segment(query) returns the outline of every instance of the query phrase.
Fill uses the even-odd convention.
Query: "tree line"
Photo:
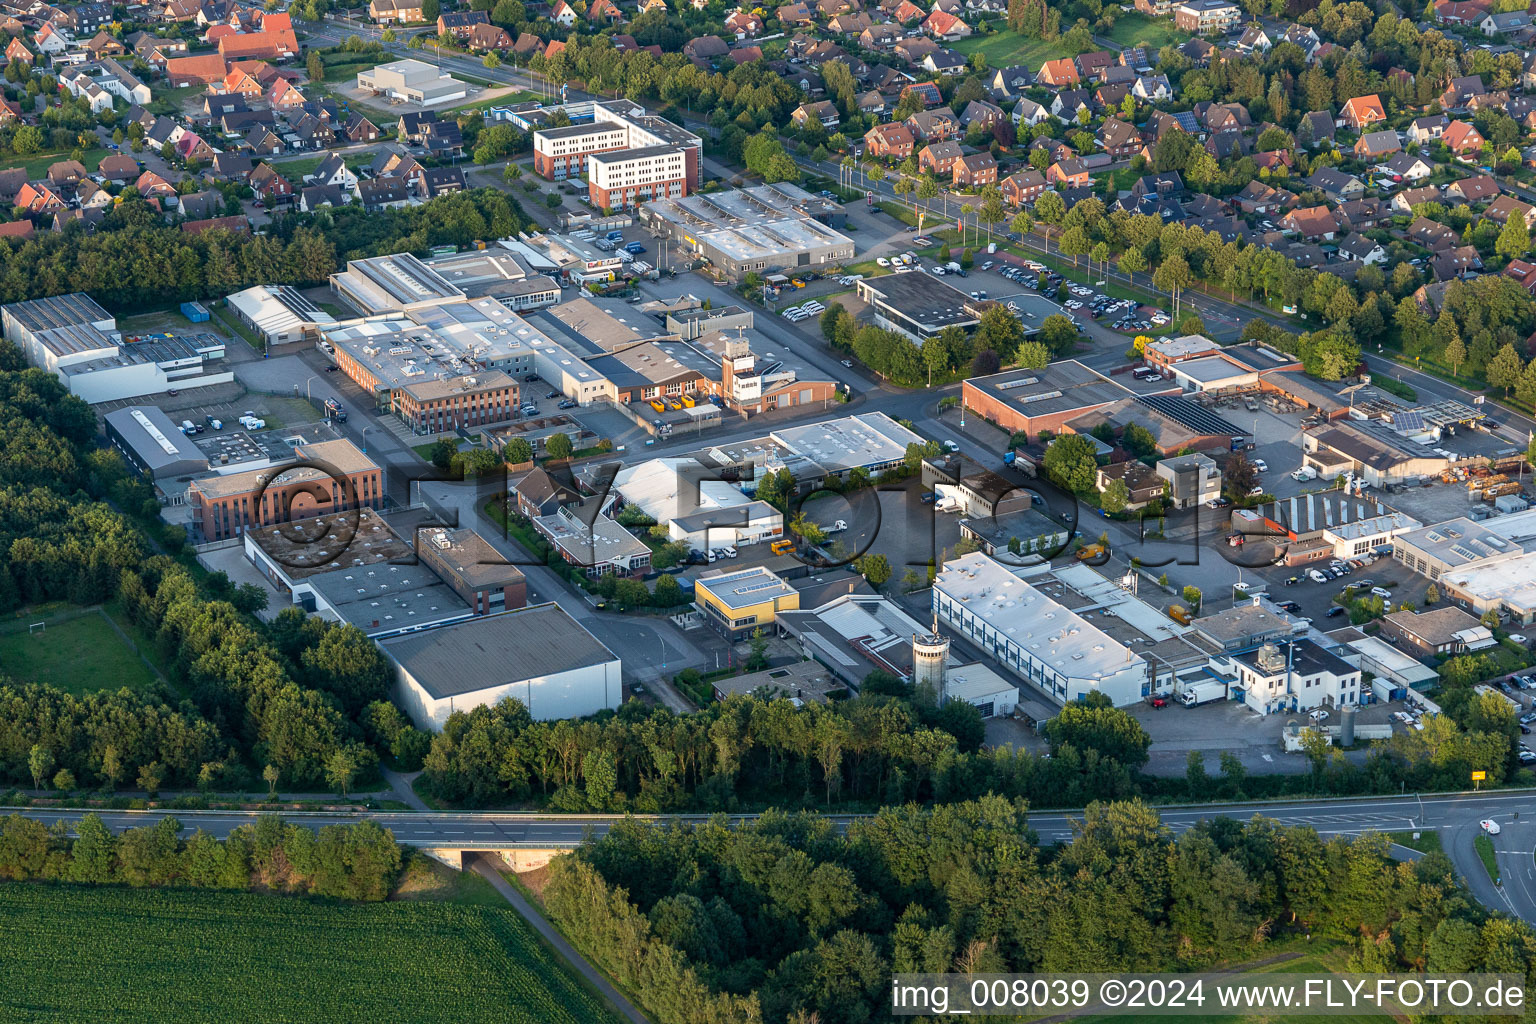
[[[1346,970],[1362,972],[1481,971],[1529,972],[1536,939],[1526,923],[1489,915],[1459,883],[1449,859],[1437,850],[1410,864],[1392,860],[1386,835],[1323,839],[1310,827],[1285,827],[1264,818],[1205,821],[1177,836],[1140,802],[1095,803],[1086,810],[1071,844],[1040,850],[1023,803],[994,796],[945,806],[887,808],[838,834],[831,822],[814,814],[771,812],[752,822],[663,826],[628,820],[551,865],[544,905],[576,947],[613,976],[659,1021],[867,1021],[888,1019],[891,975],[896,972],[967,973],[1197,970],[1261,957],[1278,941],[1306,932],[1350,949]]]
[[[286,822],[277,815],[262,815],[252,824],[237,826],[223,842],[201,828],[186,840],[178,838],[183,824],[173,816],[114,835],[97,814],[88,813],[79,821],[72,839],[62,823],[51,828],[34,819],[14,813],[0,822],[0,879],[146,887],[181,887],[235,890],[257,889],[361,901],[381,901],[392,891],[401,867],[401,852],[391,832],[370,821],[321,827],[318,832]]]
[[[514,235],[526,223],[514,200],[495,189],[478,189],[436,198],[418,207],[370,212],[357,207],[329,208],[310,215],[294,211],[277,217],[263,236],[217,230],[193,235],[164,224],[161,214],[129,189],[127,198],[110,209],[96,232],[45,232],[0,246],[0,304],[72,292],[85,292],[114,312],[158,308],[181,301],[219,298],[254,284],[322,285],[347,259],[408,251],[423,253],[436,244],[470,245],[475,241]]]

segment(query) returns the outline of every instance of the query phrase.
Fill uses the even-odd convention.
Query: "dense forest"
[[[401,852],[391,832],[370,821],[322,827],[319,832],[286,822],[276,815],[261,815],[251,824],[239,826],[222,842],[200,828],[185,842],[177,837],[182,823],[172,816],[114,835],[96,814],[86,814],[77,825],[75,837],[15,813],[0,821],[0,880],[167,886],[238,890],[255,888],[360,901],[382,901],[392,889],[401,867]]]
[[[544,903],[574,945],[638,998],[641,1007],[663,1021],[834,1021],[845,1024],[887,1019],[891,973],[1183,971],[1259,958],[1276,942],[1304,935],[1353,947],[1346,969],[1369,974],[1416,970],[1531,973],[1536,938],[1526,924],[1489,915],[1458,882],[1448,857],[1436,851],[1408,864],[1393,861],[1384,834],[1324,840],[1310,827],[1282,827],[1270,819],[1207,821],[1175,837],[1150,807],[1137,802],[1094,804],[1084,814],[1073,843],[1048,850],[1037,847],[1023,803],[992,797],[926,809],[907,804],[849,824],[843,836],[823,817],[775,812],[749,823],[665,827],[629,820],[552,865]]]
[[[381,651],[360,631],[286,609],[265,625],[248,614],[261,605],[245,588],[233,589],[221,574],[197,575],[172,554],[178,533],[159,529],[154,496],[111,449],[97,448],[94,415],[49,372],[24,368],[18,350],[0,342],[0,612],[39,602],[120,603],[126,617],[155,648],[171,684],[150,695],[121,691],[75,697],[47,687],[0,685],[0,779],[39,785],[65,769],[78,787],[113,789],[128,781],[152,792],[162,787],[242,788],[258,785],[269,765],[286,787],[326,785],[343,791],[377,763],[372,742],[419,761],[427,740],[386,703],[390,673]]]

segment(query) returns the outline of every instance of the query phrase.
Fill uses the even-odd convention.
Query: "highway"
[[[1436,831],[1458,871],[1482,903],[1536,924],[1536,789],[1445,795],[1332,799],[1177,806],[1160,809],[1163,822],[1177,834],[1205,819],[1223,816],[1245,820],[1258,814],[1286,826],[1311,826],[1326,839],[1370,831],[1393,832]],[[414,847],[471,850],[574,848],[588,836],[601,836],[621,816],[437,811],[372,813],[282,812],[286,820],[313,828],[369,819],[392,831],[397,841]],[[96,812],[114,831],[146,825],[168,816],[179,818],[187,834],[199,827],[221,838],[267,811],[121,811]],[[1044,845],[1072,841],[1081,810],[1034,812],[1028,820]],[[1494,840],[1504,884],[1496,888],[1488,878],[1472,845],[1484,818],[1498,822],[1502,830]],[[49,824],[59,821],[74,823],[87,811],[79,809],[0,808],[0,814],[19,813]],[[647,819],[686,823],[707,820],[706,815],[667,815]],[[831,821],[843,828],[859,816],[833,814]]]

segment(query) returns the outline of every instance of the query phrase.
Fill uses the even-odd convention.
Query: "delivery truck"
[[[1227,683],[1217,680],[1212,680],[1189,684],[1178,692],[1178,700],[1187,707],[1193,707],[1217,700],[1223,700],[1227,698]]]

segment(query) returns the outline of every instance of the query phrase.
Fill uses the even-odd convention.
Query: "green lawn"
[[[210,302],[205,304],[210,310],[212,314],[212,322],[220,325],[234,336],[238,336],[251,346],[256,352],[265,352],[265,345],[254,333],[231,314],[222,305]]]
[[[49,166],[55,163],[70,159],[72,150],[65,151],[37,155],[21,161],[13,161],[5,165],[9,167],[21,167],[25,169],[30,180],[46,176]],[[95,171],[103,158],[112,152],[104,148],[94,148],[84,152],[82,162],[88,171]]]
[[[1418,839],[1413,839],[1413,832],[1397,832],[1389,833],[1389,837],[1394,844],[1402,846],[1424,853],[1434,852],[1443,850],[1440,835],[1437,831],[1421,830]]]
[[[146,691],[156,682],[156,675],[140,658],[136,649],[122,638],[102,613],[93,611],[64,621],[50,622],[45,629],[34,634],[29,631],[27,615],[7,625],[0,637],[0,673],[19,681],[43,683],[77,695],[124,687]],[[46,620],[41,616],[31,621]]]
[[[1155,63],[1155,53],[1165,45],[1182,43],[1191,38],[1189,34],[1177,29],[1170,18],[1154,19],[1140,13],[1124,13],[1119,16],[1113,29],[1106,36],[1123,47],[1141,46],[1147,50],[1149,58]]]
[[[463,112],[482,110],[492,107],[515,104],[546,99],[538,94],[527,90],[522,90],[514,92],[481,99],[449,109],[444,113],[451,115]]]
[[[972,36],[953,43],[953,49],[967,56],[976,52],[984,54],[990,67],[997,68],[1021,65],[1033,71],[1046,61],[1076,55],[1072,49],[1063,45],[1060,39],[1049,41],[1026,38],[1009,30],[1004,30],[987,36]]]
[[[540,1022],[547,1024],[610,1024],[617,1019],[543,944],[515,910],[467,903],[407,900],[353,905],[243,892],[71,887],[26,883],[0,885],[0,934],[6,935],[5,985],[0,987],[0,1020],[238,1020],[252,1024],[298,1021],[387,1021],[397,1024]]]

